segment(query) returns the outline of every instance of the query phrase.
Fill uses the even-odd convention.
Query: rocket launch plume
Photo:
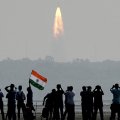
[[[63,23],[62,16],[61,12],[60,7],[59,8],[58,6],[55,14],[54,25],[53,30],[55,39],[56,38],[57,38],[63,34],[64,30]]]

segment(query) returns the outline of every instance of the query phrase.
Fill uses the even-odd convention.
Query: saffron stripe
[[[38,78],[47,83],[47,78],[46,78],[39,74],[34,70],[33,69],[31,74]]]
[[[30,79],[44,87],[46,83],[45,82],[41,80],[37,81],[38,79],[38,78],[31,74]]]

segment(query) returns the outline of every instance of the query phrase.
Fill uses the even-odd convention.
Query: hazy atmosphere
[[[44,58],[49,55],[54,57],[58,61],[69,61],[76,58],[91,59],[89,60],[99,61],[107,59],[116,60],[120,60],[119,52],[120,50],[119,43],[120,45],[120,34],[119,36],[120,28],[120,6],[119,8],[120,1],[118,0],[112,1],[114,0],[102,0],[98,1],[94,0],[64,0],[34,0],[36,1],[30,0],[22,0],[18,1],[14,0],[6,1],[0,0],[0,59],[4,59],[7,57],[14,59],[19,59],[27,57],[31,59]],[[53,38],[53,28],[55,12],[58,5],[61,9],[64,27],[64,35],[57,39]]]
[[[80,100],[80,92],[82,89],[83,85],[87,86],[91,85],[94,89],[97,84],[101,85],[103,90],[105,94],[104,96],[104,100],[112,100],[112,95],[110,91],[110,89],[114,83],[119,83],[120,79],[120,73],[119,75],[120,67],[120,62],[110,61],[109,60],[101,62],[91,62],[87,60],[77,59],[71,62],[62,63],[58,62],[55,62],[53,58],[49,56],[42,60],[43,59],[33,60],[26,59],[18,60],[14,60],[8,59],[0,62],[0,88],[6,93],[4,90],[5,86],[10,85],[8,84],[14,83],[16,87],[19,85],[23,84],[23,89],[25,93],[27,92],[26,88],[27,88],[29,84],[28,83],[31,72],[32,69],[36,70],[48,79],[48,83],[46,84],[45,89],[41,91],[36,88],[32,86],[32,87],[34,94],[34,100],[42,100],[44,96],[54,88],[56,88],[56,84],[60,83],[62,86],[65,91],[68,85],[73,85],[75,94],[76,94],[75,99],[76,100]]]
[[[19,0],[21,1],[13,0],[0,0],[0,82],[1,80],[0,87],[4,87],[12,82],[17,85],[20,84],[24,84],[23,88],[25,91],[28,84],[29,75],[32,69],[34,69],[41,73],[48,78],[48,83],[45,88],[45,91],[40,91],[34,88],[35,98],[33,99],[43,99],[42,97],[54,87],[60,82],[65,90],[67,86],[72,84],[75,88],[74,90],[76,93],[76,99],[81,99],[78,98],[82,85],[90,85],[93,87],[98,84],[101,84],[103,89],[106,95],[103,99],[111,99],[111,95],[109,90],[112,85],[113,84],[119,81],[120,77],[119,73],[120,69],[120,31],[120,1],[118,0],[77,0]],[[56,10],[59,5],[61,11],[64,29],[64,33],[59,38],[55,38],[53,34],[53,30],[55,14]],[[40,93],[40,97],[36,95]]]

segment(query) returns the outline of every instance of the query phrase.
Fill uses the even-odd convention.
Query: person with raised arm
[[[113,98],[112,103],[110,109],[111,107],[111,113],[110,120],[115,120],[115,116],[117,112],[118,116],[118,120],[120,120],[120,89],[119,84],[115,84],[115,86],[114,84],[110,90],[113,95]]]
[[[7,93],[6,97],[8,100],[8,105],[7,103],[8,107],[7,116],[8,116],[8,120],[12,120],[10,119],[16,120],[16,88],[14,84],[9,85],[11,86],[6,86],[5,89],[8,93]]]
[[[57,88],[56,94],[57,104],[56,105],[57,109],[55,109],[59,111],[60,109],[60,112],[61,120],[63,119],[63,96],[64,92],[60,84],[57,84],[56,88]]]
[[[93,102],[94,107],[93,120],[96,120],[97,114],[98,109],[100,113],[100,116],[101,120],[104,120],[103,113],[103,101],[102,97],[104,94],[102,89],[100,85],[97,85],[93,91],[94,103]]]

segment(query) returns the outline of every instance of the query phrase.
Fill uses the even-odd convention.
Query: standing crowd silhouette
[[[74,98],[75,94],[73,91],[73,86],[68,86],[66,91],[63,90],[61,86],[61,84],[57,84],[56,87],[56,89],[52,89],[52,91],[45,96],[43,100],[43,104],[44,106],[42,111],[41,120],[44,118],[47,120],[66,120],[64,119],[71,120],[75,120],[75,107]],[[14,84],[9,85],[11,86],[6,86],[5,89],[7,92],[6,98],[8,99],[7,106],[7,112],[5,117],[4,110],[4,106],[2,98],[5,97],[0,88],[0,107],[2,118],[2,120],[18,120],[22,119],[20,117],[21,110],[22,108],[23,118],[25,120],[34,120],[35,118],[33,111],[35,111],[33,104],[33,94],[30,84],[29,87],[27,89],[27,94],[26,96],[22,90],[22,86],[20,84],[18,87],[18,91]],[[97,118],[97,113],[99,109],[99,111],[101,120],[104,120],[103,107],[103,101],[102,97],[104,94],[104,93],[100,85],[97,85],[93,91],[91,86],[84,86],[83,85],[82,90],[80,93],[81,101],[82,119],[85,120],[96,120]],[[115,120],[117,117],[117,120],[120,120],[120,89],[119,84],[114,84],[110,90],[113,95],[112,103],[110,107],[111,111],[110,120]],[[65,100],[63,102],[63,95],[65,96]],[[17,107],[17,118],[16,115],[16,108]],[[17,102],[17,106],[16,106],[16,102]],[[25,103],[26,100],[26,105]],[[65,109],[64,107],[65,105]]]
[[[74,98],[75,94],[73,91],[73,86],[68,86],[66,91],[63,91],[63,90],[60,84],[57,85],[57,90],[53,89],[51,93],[47,94],[44,98],[43,103],[44,104],[46,100],[45,108],[43,108],[43,112],[42,114],[45,119],[46,117],[46,120],[65,120],[67,114],[67,120],[75,120],[75,107]],[[97,119],[97,115],[98,109],[100,114],[100,119],[103,120],[104,120],[103,103],[103,97],[104,93],[100,85],[95,86],[95,89],[92,90],[92,87],[90,86],[84,86],[83,85],[82,90],[80,93],[81,100],[82,118],[84,120],[95,120]],[[111,111],[110,120],[115,120],[116,118],[119,120],[120,120],[120,89],[119,84],[114,84],[110,90],[113,95],[113,98],[112,103],[110,107]],[[64,103],[65,109],[63,113],[63,95],[65,95],[65,99]],[[45,114],[46,113],[48,114]]]
[[[3,109],[4,107],[2,98],[4,97],[4,96],[1,90],[0,91],[0,108],[2,116],[2,120],[16,120],[16,100],[17,102],[17,108],[18,114],[17,116],[18,120],[20,120],[20,112],[22,108],[23,116],[24,120],[33,120],[34,118],[33,112],[31,112],[35,110],[33,106],[33,95],[32,90],[30,86],[27,89],[27,98],[26,97],[23,91],[22,92],[22,87],[20,84],[18,87],[18,91],[14,84],[9,85],[11,86],[6,86],[5,89],[7,92],[6,98],[8,99],[7,105],[7,109],[6,118],[4,114],[4,109]],[[26,100],[27,99],[27,100],[26,105],[24,101]]]
[[[43,105],[45,105],[45,108],[43,108],[42,117],[46,118],[46,120],[65,120],[66,115],[67,115],[67,119],[70,120],[75,120],[75,108],[74,99],[75,93],[73,91],[73,86],[68,86],[66,91],[64,92],[60,84],[57,84],[56,88],[58,89],[56,90],[57,89],[53,89],[51,93],[49,93],[45,96],[43,101]],[[63,99],[63,95],[65,95],[65,110],[63,113],[63,105],[64,107]]]

